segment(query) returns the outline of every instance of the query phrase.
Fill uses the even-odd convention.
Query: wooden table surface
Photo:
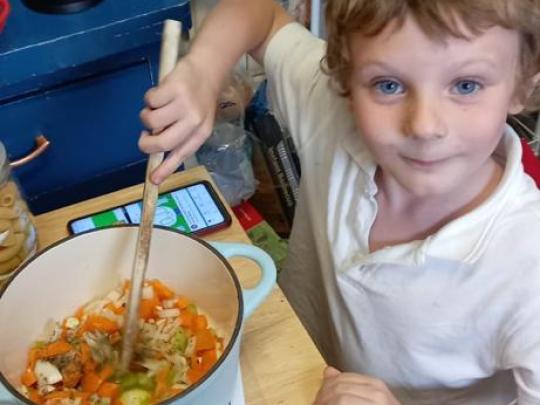
[[[280,289],[276,286],[270,296],[252,315],[246,322],[242,339],[240,359],[247,405],[289,404],[294,405],[311,404],[320,385],[324,361],[299,321]],[[66,223],[72,219],[140,199],[142,195],[142,185],[138,185],[40,215],[35,218],[41,249],[68,235]],[[212,181],[207,171],[201,166],[171,175],[160,187],[160,192],[167,191],[180,185],[192,183],[198,180],[207,180]],[[203,238],[207,240],[251,243],[249,239],[228,206],[227,207],[233,219],[232,226],[209,235]],[[254,263],[244,259],[233,259],[231,262],[243,286],[248,287],[257,281],[258,275]]]

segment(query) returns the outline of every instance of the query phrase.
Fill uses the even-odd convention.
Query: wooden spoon
[[[139,228],[134,261],[131,278],[131,286],[128,300],[123,334],[122,347],[119,369],[121,373],[128,373],[138,332],[139,308],[148,260],[158,191],[158,186],[150,182],[150,174],[163,162],[164,152],[150,154],[147,164],[143,195],[142,217]],[[159,82],[172,71],[177,62],[181,31],[181,23],[173,20],[165,20],[162,37],[159,72]]]

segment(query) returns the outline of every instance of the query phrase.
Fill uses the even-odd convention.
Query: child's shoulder
[[[534,264],[538,269],[538,273],[540,276],[540,250],[539,246],[540,236],[540,190],[536,189],[531,189],[525,193],[525,195],[512,197],[512,201],[507,204],[511,207],[506,207],[500,215],[500,218],[495,218],[491,235],[491,254],[497,256],[505,257],[519,261],[526,260]]]

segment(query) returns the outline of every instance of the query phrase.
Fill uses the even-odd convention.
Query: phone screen
[[[227,212],[208,183],[202,182],[174,190],[160,195],[157,202],[154,224],[175,228],[186,233],[203,233],[212,229],[218,229],[230,223],[230,218]],[[126,205],[71,221],[69,227],[72,233],[78,233],[98,228],[119,224],[139,224],[142,213],[142,201],[137,201]]]

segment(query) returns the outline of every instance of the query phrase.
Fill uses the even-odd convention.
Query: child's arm
[[[146,106],[141,113],[141,119],[146,128],[155,132],[160,132],[159,136],[152,136],[144,130],[138,145],[145,152],[172,151],[152,176],[152,181],[159,184],[180,165],[185,158],[194,153],[210,134],[213,126],[217,98],[223,82],[240,57],[247,51],[258,61],[262,62],[267,43],[277,31],[292,20],[284,10],[272,0],[221,0],[212,12],[208,15],[195,40],[188,55],[181,59],[175,68],[158,87],[149,90],[145,97]]]
[[[331,367],[327,367],[324,372],[324,378],[322,386],[318,393],[313,405],[330,405],[339,403],[345,405],[400,405],[399,401],[394,397],[384,382],[371,377],[352,373],[342,373]]]

